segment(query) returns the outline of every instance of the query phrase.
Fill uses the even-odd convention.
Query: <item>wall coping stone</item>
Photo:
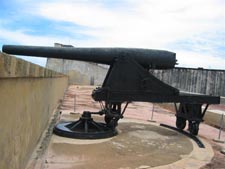
[[[66,76],[66,75],[40,66],[29,62],[11,55],[5,54],[7,53],[0,52],[0,78],[13,78],[32,77],[47,78],[62,77]]]

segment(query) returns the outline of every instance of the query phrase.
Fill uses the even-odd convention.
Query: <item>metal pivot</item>
[[[108,126],[112,128],[115,128],[118,124],[118,120],[122,118],[123,118],[123,114],[124,114],[127,107],[129,103],[130,102],[127,102],[123,109],[123,111],[121,107],[122,103],[118,102],[119,103],[106,103],[105,108],[103,111],[104,111],[105,117],[105,121]]]
[[[111,137],[117,135],[117,132],[115,128],[110,127],[107,125],[103,123],[99,122],[95,122],[91,116],[92,113],[85,110],[79,120],[70,122],[61,122],[56,125],[53,131],[57,135],[65,137],[81,139],[98,139]]]

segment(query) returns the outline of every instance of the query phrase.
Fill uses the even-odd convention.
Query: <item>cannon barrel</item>
[[[9,54],[20,55],[31,56],[42,57],[53,58],[64,59],[84,61],[111,65],[117,57],[128,57],[133,59],[140,64],[145,67],[160,69],[166,69],[173,68],[176,63],[176,54],[172,52],[161,50],[146,49],[134,48],[88,48],[66,47],[54,47],[34,46],[30,46],[8,45],[3,45],[2,51]]]

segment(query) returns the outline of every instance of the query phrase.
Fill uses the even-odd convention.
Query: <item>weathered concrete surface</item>
[[[106,169],[114,167],[118,169],[148,168],[151,164],[154,169],[172,169],[176,168],[189,169],[196,169],[207,164],[216,168],[224,166],[223,157],[218,158],[218,151],[215,151],[217,155],[213,157],[213,151],[211,146],[208,142],[215,144],[210,142],[210,139],[217,137],[217,129],[205,124],[201,124],[199,133],[201,139],[206,147],[204,150],[200,148],[188,138],[167,129],[163,129],[157,125],[160,123],[165,123],[174,126],[175,124],[175,118],[174,114],[167,110],[163,109],[157,105],[153,107],[153,103],[140,103],[134,102],[129,105],[124,117],[130,117],[121,120],[119,125],[120,135],[110,139],[92,140],[83,140],[64,138],[53,135],[49,146],[45,155],[38,158],[34,158],[34,162],[30,165],[28,169],[53,168],[59,169],[60,168],[101,168]],[[67,91],[60,109],[62,111],[61,120],[72,120],[77,119],[84,110],[93,111],[98,111],[100,107],[99,104],[91,100],[91,92],[94,87],[92,86],[80,86],[70,85]],[[190,143],[192,147],[189,153],[185,147],[184,149],[187,155],[178,155],[179,153],[183,153],[179,147],[175,150],[166,149],[176,146],[176,141],[180,145],[179,140],[174,139],[176,138],[183,139],[189,149]],[[151,117],[152,109],[154,112],[153,120],[157,120],[157,123],[151,123],[147,122]],[[222,131],[222,139],[225,139],[225,133]],[[154,148],[149,146],[158,146],[158,149]],[[94,117],[99,120],[103,117]],[[160,165],[163,163],[168,163],[168,165]],[[118,166],[117,160],[122,165]],[[155,139],[160,140],[157,143]],[[132,153],[128,154],[130,149]],[[138,155],[144,155],[140,158]],[[160,147],[165,149],[164,152]],[[203,138],[207,138],[206,142]],[[181,142],[181,146],[185,146]],[[161,166],[154,166],[157,164]]]
[[[118,129],[120,134],[112,138],[96,140],[86,140],[72,139],[61,137],[54,135],[52,136],[50,144],[45,155],[35,160],[38,160],[27,168],[30,169],[38,169],[42,168],[55,169],[64,169],[62,168],[75,169],[87,168],[98,169],[100,168],[105,169],[148,169],[152,168],[157,169],[169,169],[173,168],[194,169],[199,168],[205,164],[210,162],[213,156],[213,152],[211,146],[203,140],[206,149],[201,149],[187,137],[174,131],[163,128],[156,124],[137,120],[125,119],[120,122]],[[65,119],[72,119],[67,116],[62,117]],[[68,116],[74,116],[73,114]]]
[[[206,114],[205,113],[204,121],[208,124],[213,125],[217,127],[220,127],[223,122],[223,126],[225,126],[225,111],[217,110],[208,110]],[[222,120],[222,116],[224,113],[223,120],[224,121],[220,121]]]
[[[63,59],[59,59],[49,58],[47,60],[46,67],[49,69],[66,74],[69,76],[69,84],[86,85],[100,85],[102,84],[107,72],[108,68],[107,66],[89,62],[77,61]],[[65,45],[57,43],[55,43],[55,46],[58,47],[65,47],[63,46],[69,47],[73,47],[71,46]]]
[[[1,110],[0,127],[1,138],[0,141],[0,169],[20,169],[24,168],[34,149],[39,140],[42,133],[46,127],[54,109],[57,107],[60,97],[61,99],[67,86],[68,78],[65,76],[52,71],[46,70],[38,66],[5,54],[0,53],[0,106]]]
[[[80,61],[76,61],[61,59],[57,59],[49,58],[47,61],[46,67],[49,69],[59,72],[69,75],[69,80],[70,84],[88,85],[92,84],[93,85],[100,85],[102,84],[105,77],[108,69],[97,64],[93,63],[89,63]]]
[[[176,69],[164,70],[154,70],[153,73],[156,77],[165,82],[183,91],[195,93],[200,93],[204,94],[211,95],[225,96],[225,70],[219,70],[201,69],[181,68],[174,68]]]
[[[4,78],[25,77],[53,77],[66,76],[64,75],[59,73],[42,67],[26,61],[19,58],[14,57],[10,55],[0,52],[0,78]]]
[[[87,144],[80,144],[80,140],[73,139],[73,142],[68,143],[66,138],[61,138],[54,136],[48,150],[46,159],[45,168],[69,168],[73,169],[88,168],[97,169],[101,168],[105,169],[132,168],[139,168],[145,166],[147,168],[170,164],[182,159],[184,157],[188,156],[193,150],[192,142],[184,136],[173,131],[154,125],[139,123],[134,123],[130,122],[128,123],[120,123],[118,129],[121,133],[111,139],[106,139],[100,143],[92,143],[92,140],[83,142]]]

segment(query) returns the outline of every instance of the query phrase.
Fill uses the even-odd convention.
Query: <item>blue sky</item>
[[[177,59],[180,67],[201,67],[215,69],[225,69],[225,0],[190,0],[186,1],[182,0],[90,0],[14,0],[0,0],[0,48],[5,44],[32,45],[40,45],[53,46],[55,42],[81,47],[132,47],[169,50],[177,53]],[[44,66],[47,59],[41,58],[24,57],[22,58]]]

